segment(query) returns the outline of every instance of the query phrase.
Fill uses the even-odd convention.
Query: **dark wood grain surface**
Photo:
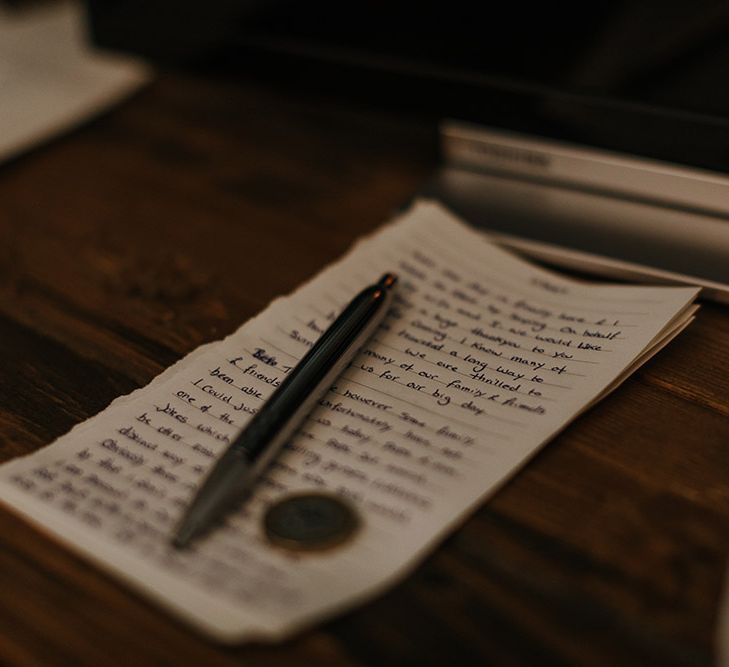
[[[407,578],[382,597],[279,646],[220,647],[195,634],[111,578],[41,534],[6,510],[0,510],[0,663],[12,665],[238,665],[711,664],[717,607],[729,544],[729,308],[704,303],[696,323],[623,385],[559,436]],[[415,192],[435,166],[435,125],[426,119],[245,82],[168,74],[121,108],[87,126],[0,169],[0,457],[3,461],[38,449],[105,407],[115,397],[147,383],[162,369],[202,343],[221,337],[344,252],[356,237],[376,227]]]

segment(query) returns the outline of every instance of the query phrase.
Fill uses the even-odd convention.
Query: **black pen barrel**
[[[390,288],[395,283],[390,274],[386,274],[380,282],[365,289],[356,296],[320,337],[296,367],[292,369],[264,406],[251,420],[243,432],[236,439],[230,447],[245,453],[249,461],[254,461],[270,448],[271,440],[292,421],[300,421],[312,410],[315,403],[349,363],[353,357],[378,326],[384,313],[391,302],[392,292]]]
[[[207,529],[212,523],[249,492],[256,479],[290,438],[321,397],[348,365],[361,347],[372,335],[381,322],[391,302],[396,279],[393,274],[385,274],[379,282],[360,292],[321,336],[297,366],[292,370],[212,468],[178,527],[172,543],[181,548]]]

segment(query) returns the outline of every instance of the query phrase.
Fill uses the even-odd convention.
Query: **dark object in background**
[[[720,1],[626,3],[601,1],[590,3],[502,3],[316,2],[312,3],[218,0],[214,2],[121,0],[88,0],[93,39],[100,45],[141,54],[155,62],[233,69],[258,76],[283,77],[287,82],[352,96],[380,105],[403,105],[439,117],[449,116],[525,132],[729,172],[729,87],[724,85],[729,66],[729,5]]]

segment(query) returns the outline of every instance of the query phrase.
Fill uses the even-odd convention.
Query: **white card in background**
[[[140,60],[93,50],[90,46],[85,31],[83,9],[81,2],[60,1],[16,10],[0,9],[0,161],[10,158],[76,126],[118,102],[149,80],[151,72]]]
[[[435,203],[420,203],[291,295],[279,300],[223,341],[201,347],[153,380],[148,386],[120,399],[46,448],[0,467],[0,498],[35,523],[197,627],[222,641],[275,640],[374,595],[410,570],[450,530],[512,474],[549,439],[633,368],[689,321],[697,289],[590,285],[559,277],[497,248]],[[400,274],[396,304],[382,326],[329,391],[261,481],[253,497],[219,529],[187,551],[176,551],[168,545],[172,530],[210,465],[337,313],[358,292],[388,270]],[[262,513],[272,501],[294,491],[323,489],[347,497],[362,515],[363,527],[351,541],[326,553],[291,554],[267,544],[261,528]]]

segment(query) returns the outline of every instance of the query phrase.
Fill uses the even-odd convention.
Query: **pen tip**
[[[181,526],[171,540],[173,546],[178,549],[185,549],[198,532],[198,527],[195,523],[188,522]]]
[[[379,286],[387,288],[391,288],[397,283],[398,279],[396,274],[388,272],[382,276],[378,282]]]

